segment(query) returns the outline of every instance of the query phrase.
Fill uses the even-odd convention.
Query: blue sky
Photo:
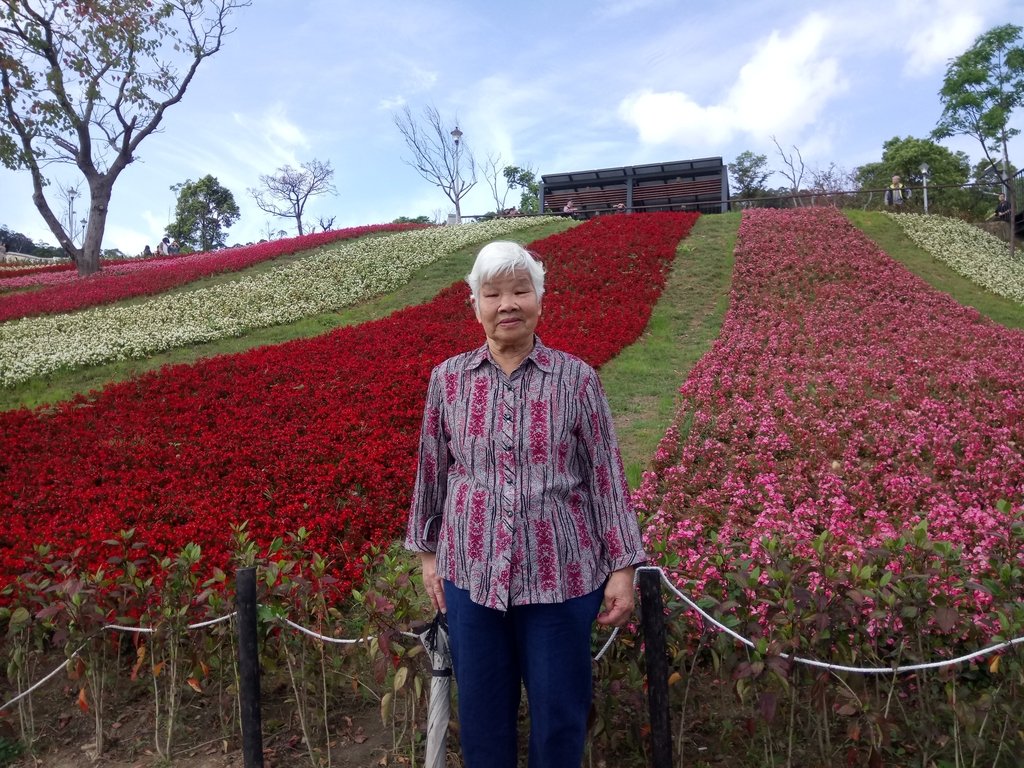
[[[402,160],[409,155],[393,122],[393,114],[407,104],[416,114],[429,104],[458,126],[479,161],[500,153],[501,163],[530,166],[541,174],[715,156],[728,162],[745,149],[768,155],[771,168],[781,167],[771,136],[787,148],[798,145],[808,169],[836,164],[846,170],[880,159],[883,142],[894,136],[927,137],[942,112],[937,94],[949,59],[963,52],[982,31],[1006,22],[1024,24],[1024,0],[861,0],[688,3],[671,0],[524,0],[514,3],[451,0],[357,3],[334,0],[258,0],[234,16],[235,31],[221,52],[203,64],[183,101],[168,111],[160,133],[149,138],[115,185],[104,244],[134,253],[158,241],[174,210],[173,184],[211,174],[232,191],[243,215],[228,233],[228,243],[258,240],[270,229],[294,231],[294,221],[273,218],[257,209],[246,190],[280,166],[316,159],[333,163],[337,195],[310,200],[305,221],[336,215],[335,227],[390,221],[400,215],[447,215],[452,205]],[[0,223],[46,242],[55,242],[32,204],[28,174],[0,169]],[[496,207],[483,177],[463,203],[463,213],[482,213]],[[943,143],[980,160],[980,147],[972,140],[960,137]],[[1011,143],[1011,161],[1024,166],[1024,137]],[[1024,112],[1018,111],[1013,124],[1024,128]]]

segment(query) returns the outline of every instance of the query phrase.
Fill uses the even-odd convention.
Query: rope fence
[[[665,634],[665,614],[662,593],[665,588],[709,625],[747,647],[754,648],[756,643],[724,625],[680,590],[669,579],[663,569],[652,565],[642,565],[636,568],[633,583],[641,596],[641,620],[645,643],[654,752],[664,757],[672,752],[668,737],[668,669]],[[219,617],[185,626],[186,631],[201,630],[239,617],[239,665],[244,683],[241,694],[256,711],[243,719],[243,750],[246,755],[246,766],[262,766],[261,729],[259,711],[259,669],[256,636],[255,568],[243,568],[238,573],[238,609]],[[979,657],[1024,643],[1024,637],[1018,637],[951,658],[931,662],[893,667],[853,667],[781,652],[780,657],[794,663],[823,670],[861,675],[898,675],[955,666]],[[25,690],[0,705],[0,712],[34,692],[67,667],[69,660],[78,656],[92,638],[103,632],[121,632],[153,635],[155,628],[105,624],[89,636],[57,668]],[[276,616],[273,621],[322,642],[348,645],[367,642],[370,638],[338,638],[319,633],[292,621],[288,616]],[[621,628],[615,628],[594,658],[597,663],[614,643]],[[411,632],[400,632],[403,637],[419,639],[419,635]]]
[[[884,674],[900,674],[957,665],[985,655],[1024,643],[1024,637],[1018,637],[958,657],[940,661],[890,667],[856,667],[830,663],[780,652],[779,657],[800,664],[836,672],[844,672],[867,675]],[[682,602],[721,632],[725,633],[747,647],[753,648],[757,645],[751,640],[744,637],[719,621],[705,611],[690,598],[681,592],[667,577],[661,568],[653,566],[640,566],[636,569],[633,587],[637,586],[642,572],[650,572],[659,574],[662,584]],[[619,631],[617,627],[594,660],[597,661],[612,644]]]
[[[831,671],[870,675],[883,674],[892,675],[953,666],[1024,643],[1024,637],[1017,637],[951,659],[891,667],[857,667],[831,663],[784,653],[779,656],[795,663]],[[674,585],[659,566],[638,566],[634,576],[634,587],[638,588],[641,574],[647,572],[657,574],[662,585],[680,601],[718,631],[726,634],[747,647],[754,648],[755,643],[717,620]],[[286,617],[278,617],[276,621],[319,641],[331,644],[358,644],[366,641],[367,637],[353,638],[339,638],[325,635],[308,628]],[[39,688],[51,679],[66,666],[66,661],[24,691],[0,706],[2,711]],[[141,634],[153,634],[156,630],[150,627],[139,627],[107,623],[96,632],[113,631]],[[220,617],[186,625],[185,629],[191,631],[200,630],[229,620],[237,616],[237,610]],[[598,662],[613,645],[621,628],[615,628],[593,659]],[[68,660],[77,657],[89,639],[69,655]],[[411,632],[401,632],[402,637],[418,639],[418,635]]]

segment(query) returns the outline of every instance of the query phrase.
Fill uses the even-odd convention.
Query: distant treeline
[[[0,225],[0,241],[5,247],[8,252],[14,252],[46,258],[60,258],[65,255],[63,249],[59,247],[33,241],[31,238],[21,233],[10,230],[6,225]]]
[[[10,229],[5,225],[0,225],[0,244],[4,245],[7,252],[12,252],[44,258],[58,259],[67,256],[61,247],[40,242],[34,241],[28,236]],[[100,257],[110,259],[127,257],[120,249],[104,249]]]

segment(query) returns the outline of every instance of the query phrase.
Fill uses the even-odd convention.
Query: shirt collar
[[[553,357],[550,349],[545,346],[539,336],[535,334],[533,349],[526,359],[531,361],[540,369],[546,373],[551,373],[553,369]],[[494,363],[490,353],[488,344],[486,342],[476,350],[467,363],[467,369],[477,369],[486,362]]]

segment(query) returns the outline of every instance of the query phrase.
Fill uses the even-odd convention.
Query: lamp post
[[[74,215],[74,201],[78,194],[77,188],[69,188],[67,191],[67,196],[69,204],[68,225],[70,239],[74,242],[76,234],[75,220]]]
[[[460,141],[463,134],[457,126],[451,132],[455,147],[454,152],[454,167],[453,190],[453,195],[455,199],[456,213],[456,224],[461,224],[461,216],[460,205],[461,179],[459,175],[459,165]]]
[[[924,214],[928,215],[928,192],[927,187],[929,168],[928,163],[923,162],[920,167],[920,171],[922,175],[923,183],[923,200]]]

